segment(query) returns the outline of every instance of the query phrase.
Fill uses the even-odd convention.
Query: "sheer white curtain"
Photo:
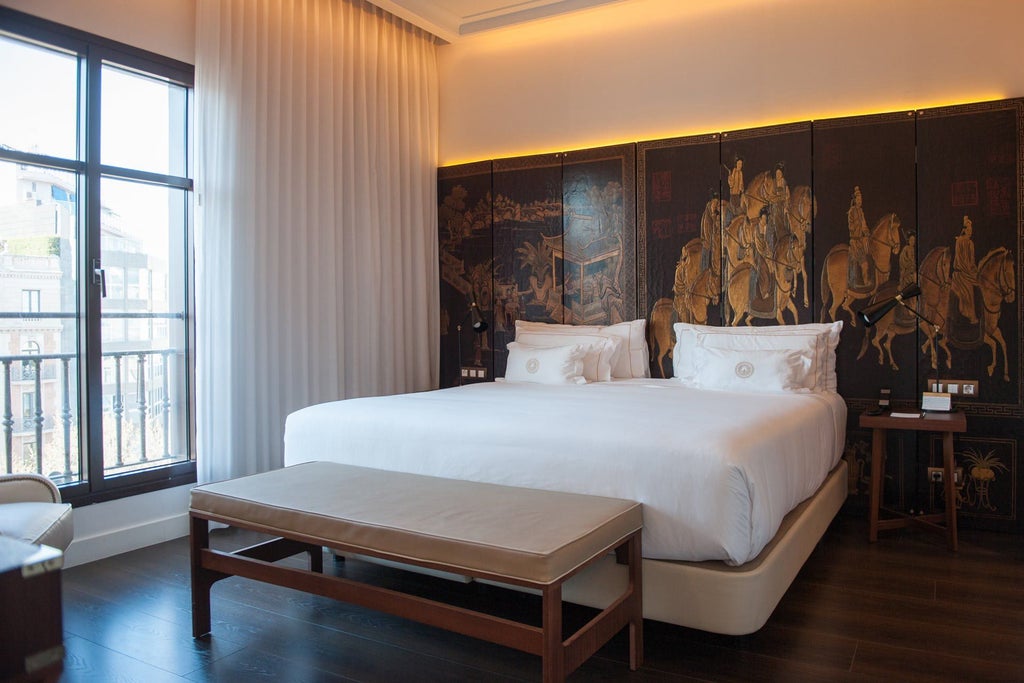
[[[196,91],[197,428],[200,481],[207,481],[267,470],[281,465],[284,421],[290,411],[321,401],[435,388],[437,384],[438,336],[436,203],[437,91],[436,46],[431,36],[360,0],[197,0]]]

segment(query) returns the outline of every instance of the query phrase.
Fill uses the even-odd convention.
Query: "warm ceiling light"
[[[641,131],[643,139],[638,139],[637,131],[617,133],[609,133],[593,138],[571,141],[568,146],[549,148],[530,146],[516,148],[496,149],[491,155],[464,159],[444,160],[441,165],[450,166],[490,159],[515,158],[541,154],[560,153],[637,142],[686,137],[716,133],[723,134],[756,128],[811,121],[865,116],[904,111],[908,117],[919,111],[930,109],[1006,99],[1007,95],[1000,93],[984,93],[968,97],[935,98],[909,106],[905,103],[891,107],[883,106],[869,110],[838,109],[830,112],[819,112],[814,116],[794,117],[787,120],[779,117],[768,119],[753,119],[730,123],[727,130],[708,130],[709,126],[659,131]]]

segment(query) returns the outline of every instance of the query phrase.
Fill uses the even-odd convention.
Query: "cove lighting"
[[[561,153],[630,143],[713,134],[727,134],[732,131],[741,131],[760,127],[775,126],[819,120],[876,115],[904,111],[909,118],[918,112],[937,108],[1007,99],[1006,94],[989,92],[970,96],[937,97],[910,106],[906,103],[897,104],[891,107],[882,105],[869,109],[838,109],[830,111],[819,111],[813,116],[793,117],[788,119],[751,119],[729,122],[725,130],[708,130],[709,127],[665,130],[633,130],[629,133],[610,132],[600,136],[569,141],[569,146],[551,147],[528,146],[495,149],[492,154],[472,158],[444,160],[442,166],[451,166],[492,159],[515,158],[535,155]]]

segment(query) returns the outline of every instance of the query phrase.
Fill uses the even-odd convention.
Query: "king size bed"
[[[398,396],[353,399],[311,406],[288,416],[285,435],[285,465],[321,460],[427,475],[630,499],[644,504],[644,613],[647,618],[725,634],[749,634],[763,625],[845,499],[847,487],[843,453],[847,407],[835,390],[754,391],[703,387],[699,375],[688,382],[635,377],[583,382],[513,381],[519,370],[549,362],[551,353],[561,354],[561,361],[582,355],[563,346],[511,348],[508,380]],[[623,568],[610,557],[565,584],[565,599],[599,608],[607,604],[624,578]],[[770,386],[770,374],[812,373],[812,385],[827,373],[817,359],[804,354],[802,366],[775,349],[750,349],[750,340],[742,342],[743,364],[751,360]],[[739,366],[731,350],[725,360],[731,369]]]

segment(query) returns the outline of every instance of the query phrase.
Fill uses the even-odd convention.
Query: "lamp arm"
[[[476,300],[472,300],[468,309],[460,321],[456,324],[458,357],[458,383],[461,387],[464,383],[462,372],[462,334],[465,324],[472,319],[471,328],[475,335],[479,335],[485,332],[488,328],[488,324],[483,318]]]
[[[456,327],[457,333],[457,351],[458,365],[457,369],[458,377],[458,386],[462,386],[464,382],[462,374],[462,334],[463,322],[458,323]]]

